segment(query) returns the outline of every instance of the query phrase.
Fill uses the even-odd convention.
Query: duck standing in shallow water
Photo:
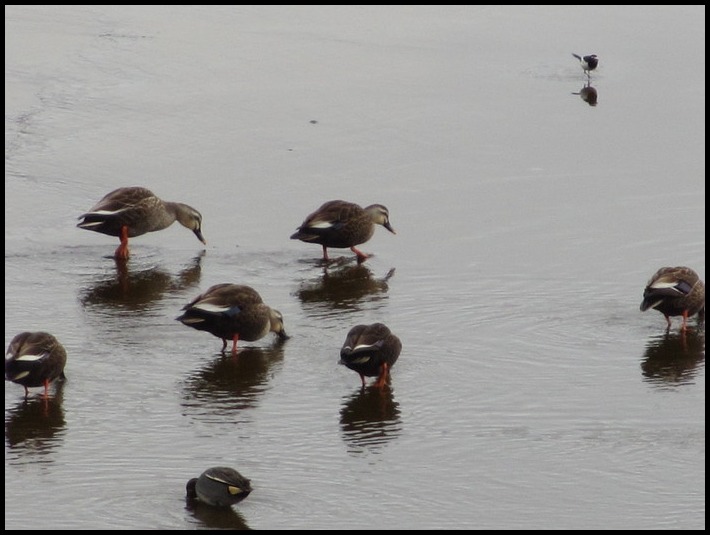
[[[640,310],[645,311],[651,308],[658,310],[665,316],[667,323],[667,328],[671,329],[671,316],[683,316],[681,331],[686,331],[688,318],[697,314],[699,323],[704,322],[705,310],[705,290],[704,283],[693,269],[683,266],[675,267],[661,267],[649,280],[644,290]]]
[[[243,476],[233,468],[225,467],[213,467],[205,471],[197,478],[190,479],[186,485],[187,499],[192,501],[196,500],[211,506],[227,507],[240,502],[246,498],[253,490],[249,479]]]
[[[232,354],[236,356],[238,340],[254,341],[263,338],[270,332],[276,333],[280,339],[284,340],[288,338],[284,328],[283,317],[281,313],[265,304],[258,292],[249,286],[226,283],[214,285],[183,307],[184,313],[175,319],[195,329],[209,332],[223,341],[222,352],[227,348],[227,340],[233,340]]]
[[[129,257],[128,239],[148,233],[165,229],[176,221],[193,232],[202,243],[207,244],[201,232],[202,218],[200,212],[188,205],[176,202],[164,201],[158,197],[151,191],[142,187],[123,187],[108,193],[88,212],[80,216],[81,222],[76,225],[84,229],[118,237],[121,242],[114,255],[116,259],[125,259]]]
[[[373,204],[363,208],[357,204],[340,200],[333,200],[325,203],[307,217],[290,238],[300,240],[304,242],[320,244],[323,250],[323,260],[327,262],[328,258],[327,248],[349,248],[356,254],[358,263],[362,263],[371,256],[358,250],[356,246],[366,242],[373,236],[376,224],[381,225],[392,233],[396,234],[389,221],[389,213],[387,208],[380,204]]]
[[[24,386],[26,398],[29,393],[28,388],[44,386],[44,395],[47,396],[50,383],[56,380],[65,380],[64,369],[66,364],[67,356],[65,349],[59,341],[52,335],[46,332],[22,332],[14,337],[10,343],[6,354],[5,367],[5,379]]]
[[[341,349],[339,363],[356,372],[360,375],[363,388],[365,384],[365,376],[378,376],[374,386],[380,389],[385,385],[390,373],[390,369],[398,359],[402,346],[400,339],[390,331],[388,327],[380,322],[369,325],[357,325],[350,330]]]

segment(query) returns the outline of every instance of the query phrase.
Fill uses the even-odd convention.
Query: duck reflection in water
[[[251,530],[246,521],[241,513],[232,507],[215,507],[204,504],[194,500],[186,499],[186,510],[190,512],[196,524],[195,529],[219,529],[242,530]]]
[[[270,347],[248,347],[240,348],[237,359],[221,354],[206,366],[188,376],[184,382],[182,406],[191,415],[200,419],[210,420],[214,415],[235,417],[236,411],[255,407],[260,397],[269,387],[269,382],[280,369],[284,358],[284,343],[277,343]]]
[[[343,438],[347,445],[349,453],[357,454],[365,452],[378,453],[381,448],[401,434],[402,428],[399,405],[394,399],[393,390],[389,384],[381,388],[372,386],[360,388],[353,394],[346,399],[340,411],[340,425]]]
[[[578,92],[574,92],[571,94],[580,96],[581,99],[588,104],[593,107],[597,105],[598,101],[598,93],[597,89],[591,86],[589,80],[586,85]]]
[[[674,332],[668,331],[650,340],[645,351],[641,367],[645,381],[666,385],[676,386],[693,383],[699,365],[705,360],[705,348],[704,329],[689,329],[685,331]]]
[[[129,269],[129,262],[135,262],[123,259],[114,259],[116,266],[116,273],[114,277],[108,278],[102,276],[91,286],[83,290],[80,300],[84,307],[98,306],[104,309],[108,306],[114,308],[136,310],[145,310],[158,301],[168,292],[177,292],[197,286],[201,277],[201,264],[205,251],[201,251],[191,262],[175,275],[157,266]]]
[[[389,288],[388,282],[393,276],[396,269],[392,268],[383,278],[375,278],[370,268],[363,264],[345,265],[336,269],[324,268],[323,273],[318,279],[304,282],[296,294],[306,309],[326,310],[359,309],[363,303],[380,301],[386,298],[386,294]]]
[[[27,463],[27,454],[46,455],[56,450],[60,443],[66,423],[62,406],[64,382],[58,382],[55,387],[53,395],[25,398],[13,407],[6,410],[5,429],[5,435],[6,443],[9,449],[6,453],[6,458],[12,461],[12,457],[17,453],[18,458]]]

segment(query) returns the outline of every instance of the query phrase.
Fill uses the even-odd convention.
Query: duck
[[[176,221],[193,232],[200,242],[207,244],[202,232],[202,217],[199,211],[187,204],[162,200],[147,188],[136,186],[118,188],[107,194],[87,212],[79,216],[80,221],[76,227],[120,238],[120,244],[114,254],[114,258],[125,260],[130,256],[128,244],[130,238],[165,229]]]
[[[264,337],[270,332],[275,332],[282,341],[289,338],[285,331],[283,315],[278,311],[265,304],[260,295],[254,288],[246,285],[227,283],[221,283],[210,287],[183,307],[184,312],[175,319],[186,325],[195,329],[209,332],[223,341],[222,352],[226,349],[228,340],[232,340],[232,354],[236,357],[238,340],[255,341]]]
[[[365,243],[374,235],[375,225],[381,225],[391,233],[396,234],[389,220],[389,210],[381,204],[372,204],[363,208],[358,204],[342,200],[332,200],[326,202],[308,216],[290,237],[308,243],[316,243],[322,246],[324,261],[329,261],[327,248],[350,248],[356,256],[358,264],[372,256],[359,250],[356,246]]]
[[[390,370],[398,359],[402,346],[401,341],[385,324],[377,322],[372,324],[360,324],[351,328],[340,351],[340,359],[339,363],[356,372],[360,375],[363,388],[366,383],[365,377],[377,376],[374,387],[381,388],[385,385],[390,375]]]
[[[236,470],[229,467],[213,467],[204,471],[199,477],[190,479],[186,485],[187,500],[198,501],[212,506],[223,507],[228,507],[244,500],[252,491],[251,481]]]
[[[688,319],[697,314],[699,323],[704,322],[705,310],[705,288],[704,283],[693,269],[685,266],[677,266],[675,267],[662,267],[656,271],[646,284],[643,294],[643,299],[640,305],[640,310],[656,309],[664,315],[667,323],[667,329],[671,328],[671,316],[682,316],[682,322],[681,331],[686,332]]]
[[[595,70],[598,66],[599,60],[596,54],[581,56],[572,52],[573,57],[574,57],[579,61],[582,68],[585,73],[589,77],[591,71]]]
[[[27,331],[18,334],[13,338],[8,347],[5,362],[5,380],[22,385],[25,391],[25,398],[29,395],[29,388],[44,386],[44,397],[47,397],[50,384],[57,380],[62,380],[66,379],[64,372],[67,359],[67,354],[65,349],[55,336],[47,332],[41,331],[31,332]]]

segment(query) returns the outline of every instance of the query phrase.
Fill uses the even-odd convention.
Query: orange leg
[[[49,382],[48,378],[47,380],[46,378],[44,381],[44,397],[45,399],[48,398]]]
[[[381,367],[381,371],[379,376],[374,386],[377,388],[381,388],[385,386],[389,373],[389,367],[387,363],[383,363]]]
[[[368,259],[371,255],[362,252],[355,247],[354,246],[350,248],[357,256],[357,260],[358,264],[363,262]]]
[[[687,310],[684,310],[682,314],[682,318],[683,318],[681,330],[683,332],[685,332],[687,328],[688,312]]]
[[[233,336],[232,354],[235,358],[237,355],[237,345],[239,337],[238,333]]]
[[[119,246],[115,252],[115,258],[120,259],[128,259],[129,255],[128,242],[128,227],[124,225],[121,229],[120,242],[121,242]]]

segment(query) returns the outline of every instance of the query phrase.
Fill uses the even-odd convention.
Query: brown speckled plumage
[[[254,341],[262,338],[270,332],[274,332],[282,339],[287,339],[281,313],[265,304],[259,294],[251,286],[223,283],[212,286],[183,307],[184,313],[176,319],[187,326],[210,333],[223,341],[222,351],[226,349],[228,339],[233,341],[232,353],[236,356],[238,340]]]
[[[373,236],[376,224],[381,225],[392,233],[396,234],[389,221],[389,213],[387,208],[380,204],[373,204],[364,208],[354,203],[341,200],[333,200],[325,203],[307,217],[290,238],[300,240],[304,242],[320,244],[323,250],[323,260],[329,261],[327,248],[349,248],[356,254],[358,262],[362,262],[371,256],[358,250],[356,246],[366,242]]]
[[[697,314],[699,323],[704,322],[705,310],[705,290],[704,283],[693,269],[683,266],[662,267],[650,278],[644,290],[640,310],[644,311],[650,308],[656,309],[665,316],[668,328],[671,328],[671,316],[682,316],[682,330],[686,331],[688,318]]]
[[[124,259],[129,257],[128,238],[134,237],[167,228],[176,221],[193,232],[202,243],[207,244],[201,232],[202,216],[197,210],[186,204],[161,200],[151,191],[142,187],[123,187],[110,192],[86,213],[80,216],[81,221],[77,227],[120,238],[121,243],[114,253],[116,258]]]
[[[378,376],[374,386],[382,388],[389,377],[389,371],[399,357],[402,346],[400,339],[385,325],[381,323],[374,323],[369,325],[361,324],[354,327],[349,331],[340,352],[340,363],[357,372],[360,376],[363,388],[365,384],[365,377]]]
[[[15,336],[8,346],[5,363],[5,379],[23,386],[25,390],[25,397],[29,394],[28,388],[44,386],[44,395],[47,396],[50,383],[58,379],[65,379],[64,370],[66,364],[67,356],[65,349],[55,336],[46,332],[38,331],[36,332],[23,332]]]

